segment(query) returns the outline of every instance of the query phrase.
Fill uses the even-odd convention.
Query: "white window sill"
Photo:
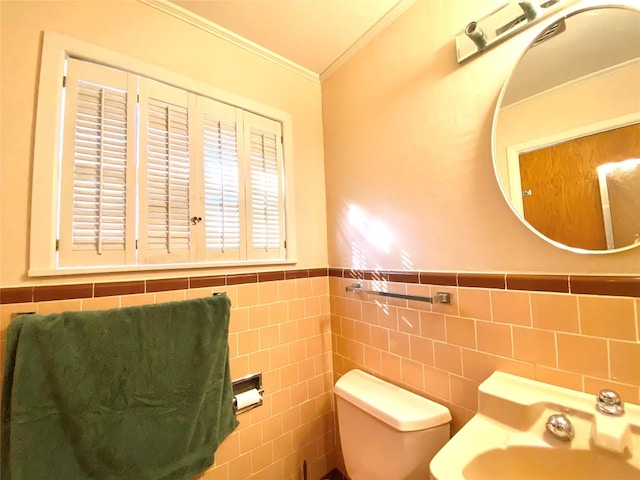
[[[250,260],[243,262],[187,263],[175,264],[160,264],[132,265],[105,267],[69,267],[47,270],[28,270],[28,277],[47,277],[90,274],[103,274],[127,272],[152,272],[160,270],[192,270],[190,269],[245,267],[283,265],[293,265],[297,263],[297,259],[270,259],[265,261],[255,260]]]

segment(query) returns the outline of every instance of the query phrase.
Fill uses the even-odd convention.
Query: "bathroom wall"
[[[0,368],[4,363],[6,332],[12,314],[20,312],[54,313],[73,310],[95,310],[197,298],[225,290],[232,303],[229,343],[231,374],[234,379],[259,371],[263,372],[264,405],[237,416],[241,424],[218,448],[214,465],[198,479],[206,480],[297,480],[302,477],[302,464],[307,461],[308,478],[316,480],[335,467],[335,442],[332,397],[332,370],[328,280],[326,268],[247,274],[185,278],[37,287],[5,290],[0,307]]]
[[[420,1],[322,83],[327,196],[334,377],[358,367],[448,406],[452,411],[454,433],[477,411],[477,385],[496,369],[591,393],[611,385],[632,403],[640,401],[640,249],[609,255],[587,255],[567,252],[544,242],[520,223],[505,203],[494,175],[491,154],[491,128],[495,105],[503,83],[522,49],[537,33],[533,27],[461,66],[456,63],[454,36],[469,22],[491,11],[492,4],[469,0]],[[366,287],[428,296],[438,291],[450,291],[454,302],[449,306],[390,299],[344,291],[355,280]]]
[[[67,310],[89,310],[167,301],[210,295],[214,291],[226,291],[232,302],[230,346],[232,378],[236,378],[262,370],[265,390],[264,405],[239,416],[240,426],[218,449],[215,466],[200,478],[211,480],[262,479],[301,479],[302,464],[306,459],[310,479],[317,479],[335,466],[330,347],[323,149],[319,82],[294,72],[138,1],[1,1],[0,6],[1,57],[0,80],[1,155],[0,202],[0,367],[4,359],[7,326],[13,313],[33,311],[45,314]],[[297,260],[295,265],[263,267],[200,269],[42,278],[27,278],[33,141],[42,31],[52,31],[126,55],[291,114],[293,121],[293,157],[286,160],[295,173]]]
[[[329,266],[348,268],[477,272],[636,274],[640,273],[640,249],[611,255],[581,255],[558,249],[534,235],[513,214],[502,196],[494,174],[491,152],[491,129],[494,110],[502,85],[521,52],[538,32],[534,26],[461,66],[457,64],[454,37],[467,23],[488,13],[500,2],[476,2],[472,0],[449,0],[445,1],[418,1],[367,46],[322,82],[322,93],[329,235]]]
[[[564,387],[595,394],[604,387],[616,389],[630,403],[640,404],[640,278],[618,286],[618,291],[611,290],[611,278],[561,275],[479,274],[464,273],[356,271],[349,269],[331,269],[330,286],[334,378],[338,378],[352,368],[359,368],[444,404],[450,409],[453,417],[452,430],[456,431],[477,412],[477,388],[495,369]],[[429,297],[441,291],[452,293],[452,305],[384,298],[345,290],[355,281],[368,288]]]
[[[230,345],[233,378],[261,369],[265,374],[265,405],[240,417],[241,426],[218,450],[216,464],[202,479],[300,479],[303,459],[309,463],[309,479],[316,480],[337,463],[330,388],[335,377],[356,366],[450,406],[456,431],[476,410],[476,386],[495,368],[587,391],[612,383],[632,402],[640,397],[640,345],[638,334],[640,251],[590,257],[557,250],[536,237],[517,221],[502,198],[491,166],[490,135],[492,112],[503,80],[532,33],[526,32],[465,65],[456,65],[453,37],[467,22],[490,11],[492,4],[467,0],[419,1],[354,57],[319,85],[239,49],[138,2],[0,2],[2,57],[0,111],[2,120],[0,226],[0,352],[11,313],[25,311],[52,312],[75,309],[98,309],[187,298],[225,290],[233,301]],[[129,55],[292,113],[294,120],[298,265],[273,273],[249,268],[39,279],[26,278],[32,141],[41,33],[49,29]],[[442,290],[453,293],[452,306],[378,299],[344,291],[355,277],[366,285],[419,294]],[[600,274],[595,291],[578,275],[572,291],[569,274]],[[210,69],[209,58],[227,59],[234,69]],[[607,286],[618,275],[625,275],[622,287],[609,290]]]

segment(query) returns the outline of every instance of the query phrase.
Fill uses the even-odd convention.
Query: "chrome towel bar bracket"
[[[447,292],[437,292],[435,297],[429,297],[382,291],[364,289],[360,283],[355,283],[346,287],[346,291],[353,292],[360,292],[372,295],[418,301],[432,303],[451,304],[451,293]]]

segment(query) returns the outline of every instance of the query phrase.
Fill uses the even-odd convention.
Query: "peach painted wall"
[[[537,32],[533,27],[460,66],[456,61],[454,36],[471,20],[489,12],[492,4],[468,0],[418,1],[377,37],[322,83],[322,89],[329,239],[329,266],[349,268],[473,272],[581,273],[590,274],[640,274],[640,248],[612,255],[581,255],[559,249],[543,241],[520,222],[505,202],[494,175],[491,151],[491,131],[494,110],[502,85],[520,53]]]
[[[0,286],[9,286],[145,278],[158,274],[123,274],[95,277],[90,276],[55,279],[35,279],[27,277],[33,143],[42,31],[52,31],[114,51],[248,99],[291,114],[293,121],[293,157],[285,160],[293,163],[295,176],[295,206],[297,218],[297,268],[325,267],[327,263],[324,172],[320,92],[320,83],[307,78],[136,0],[112,1],[4,1],[0,2],[1,58],[1,84],[0,111],[1,117]],[[173,271],[169,276],[183,276],[184,272]],[[201,275],[209,275],[217,271],[201,271]]]
[[[210,295],[214,291],[226,291],[232,302],[229,340],[231,372],[233,380],[256,372],[263,371],[264,401],[262,406],[237,416],[241,424],[218,448],[214,465],[197,480],[297,480],[302,478],[302,462],[307,461],[309,479],[316,480],[335,467],[335,442],[332,399],[332,370],[329,303],[329,282],[326,276],[225,286],[221,288],[202,288],[131,295],[0,305],[0,368],[4,362],[6,331],[12,313],[33,311],[42,314],[73,310],[94,310],[189,299]]]

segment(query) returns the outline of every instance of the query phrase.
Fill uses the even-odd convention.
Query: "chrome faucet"
[[[549,417],[545,425],[546,429],[556,438],[563,441],[570,441],[574,438],[575,434],[574,428],[567,416],[561,413],[559,414],[554,414]]]
[[[620,395],[616,391],[604,389],[599,392],[596,398],[596,409],[602,413],[609,415],[619,416],[624,414],[624,405]]]

